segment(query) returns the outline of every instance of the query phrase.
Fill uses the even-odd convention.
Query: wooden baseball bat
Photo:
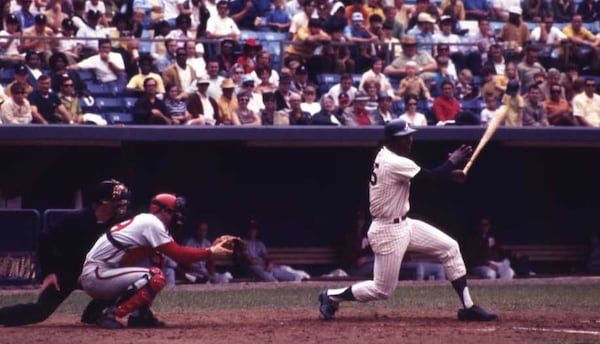
[[[492,120],[488,125],[477,146],[470,158],[463,169],[463,174],[466,176],[469,170],[478,156],[485,147],[497,129],[499,125],[503,123],[507,115],[508,111],[508,105],[503,105],[498,111]]]

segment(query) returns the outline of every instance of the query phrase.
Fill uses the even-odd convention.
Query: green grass
[[[203,290],[199,288],[192,290],[171,289],[160,293],[153,306],[158,311],[200,311],[242,309],[303,308],[314,308],[317,303],[317,296],[322,287],[312,285],[282,285],[281,287],[255,288],[251,286],[242,289],[232,288]],[[525,310],[578,312],[596,312],[600,307],[600,282],[579,284],[525,285],[504,284],[500,285],[489,284],[470,287],[474,300],[497,310],[514,311]],[[403,285],[397,288],[393,297],[384,302],[360,303],[348,303],[343,307],[350,307],[390,309],[421,307],[426,309],[453,308],[457,306],[457,299],[453,290],[449,284],[424,285]],[[58,313],[79,315],[89,298],[82,292],[76,292],[59,308]],[[29,292],[10,294],[0,294],[0,307],[35,300],[36,294]]]

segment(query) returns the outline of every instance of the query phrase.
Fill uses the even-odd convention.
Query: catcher
[[[95,299],[117,300],[115,304],[105,309],[96,325],[105,328],[117,329],[125,327],[119,318],[130,315],[126,324],[130,327],[163,327],[165,323],[157,319],[149,308],[157,293],[161,291],[165,285],[165,276],[156,258],[165,255],[183,265],[214,257],[231,255],[236,244],[241,240],[237,237],[225,236],[218,238],[210,248],[204,249],[186,247],[178,245],[169,233],[183,224],[185,205],[184,199],[173,194],[158,194],[151,200],[150,213],[143,213],[114,226],[98,239],[87,255],[80,279],[84,290]],[[152,266],[148,267],[148,262],[153,262]]]

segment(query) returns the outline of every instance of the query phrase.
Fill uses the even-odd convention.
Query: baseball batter
[[[427,177],[437,180],[452,180],[456,182],[464,181],[464,174],[455,167],[472,153],[471,147],[464,145],[449,155],[448,160],[433,170],[422,169],[408,157],[411,151],[414,130],[403,120],[394,120],[385,125],[385,143],[375,159],[370,182],[370,210],[373,220],[368,232],[368,238],[375,255],[374,272],[374,280],[361,282],[346,288],[334,289],[325,289],[319,296],[321,316],[326,320],[333,320],[340,301],[359,301],[363,302],[390,298],[397,284],[402,260],[406,250],[425,253],[437,257],[444,267],[445,271],[460,299],[462,306],[458,311],[458,319],[465,321],[482,321],[495,320],[497,316],[474,304],[468,290],[466,276],[466,270],[457,242],[438,229],[422,221],[408,218],[411,179],[417,176]]]
[[[148,267],[144,263],[156,253],[163,254],[184,265],[206,259],[212,256],[223,256],[232,254],[232,250],[226,248],[229,242],[222,241],[208,248],[195,248],[180,246],[173,239],[168,230],[182,224],[185,204],[183,198],[170,194],[159,194],[151,200],[150,213],[140,214],[114,226],[104,235],[99,238],[86,257],[81,276],[81,283],[84,290],[91,296],[98,299],[117,300],[116,304],[106,309],[97,324],[101,327],[117,329],[125,326],[117,319],[132,313],[128,320],[128,327],[160,327],[166,325],[152,314],[149,308],[156,294],[162,290],[165,285],[165,275],[159,266]]]

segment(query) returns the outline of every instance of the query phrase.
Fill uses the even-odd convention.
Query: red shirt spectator
[[[454,96],[454,88],[453,84],[449,81],[444,81],[442,84],[442,93],[440,97],[435,98],[433,105],[433,111],[436,118],[439,122],[443,122],[455,119],[456,115],[461,111],[461,106],[457,99]]]

